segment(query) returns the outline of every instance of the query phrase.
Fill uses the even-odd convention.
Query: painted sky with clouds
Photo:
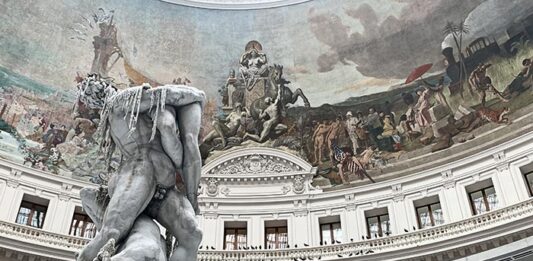
[[[491,16],[489,29],[484,25],[489,22],[475,20],[476,33],[492,35],[491,27],[500,29],[517,17],[510,15],[520,5],[521,15],[532,13],[533,1],[517,0],[504,1],[500,0],[316,0],[288,7],[247,11],[209,10],[175,5],[155,0],[114,0],[108,1],[2,0],[0,4],[0,65],[43,83],[60,88],[74,88],[73,79],[77,72],[85,73],[89,71],[93,53],[90,37],[98,32],[88,30],[86,40],[69,39],[74,35],[72,28],[78,28],[83,22],[82,16],[88,16],[99,8],[114,10],[121,48],[130,63],[138,70],[159,82],[168,83],[174,78],[186,75],[198,87],[206,91],[209,97],[217,98],[217,90],[225,81],[230,69],[238,69],[238,60],[247,42],[254,39],[261,42],[270,62],[284,65],[286,78],[291,81],[291,88],[301,88],[311,101],[312,106],[343,101],[349,97],[384,91],[403,80],[412,68],[424,63],[435,62],[435,70],[442,69],[441,45],[444,38],[442,28],[447,21],[456,21],[467,18],[471,12],[481,12],[479,8],[499,8],[496,17]],[[122,66],[117,64],[112,75],[120,82],[127,82]]]

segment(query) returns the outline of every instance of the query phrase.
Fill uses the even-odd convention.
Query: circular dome
[[[0,261],[72,260],[81,249],[80,260],[93,260],[99,245],[106,245],[101,252],[109,252],[115,230],[123,235],[118,255],[127,255],[130,250],[158,250],[163,261],[171,236],[197,260],[225,261],[352,260],[355,256],[368,260],[450,260],[460,258],[476,260],[516,259],[533,253],[533,71],[533,0],[458,0],[411,1],[399,0],[126,0],[45,1],[3,1],[0,16],[0,137]],[[166,236],[167,244],[161,243],[161,231]],[[129,260],[155,260],[138,256]],[[162,231],[155,220],[170,233]]]
[[[260,9],[267,8],[271,8],[303,3],[311,0],[160,0],[162,1],[170,3],[189,6],[194,7],[212,9],[239,10]]]

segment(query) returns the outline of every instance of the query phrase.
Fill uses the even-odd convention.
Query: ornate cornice
[[[264,177],[273,175],[277,176],[281,174],[290,174],[294,175],[303,174],[313,174],[314,169],[309,163],[298,157],[281,150],[269,148],[247,148],[229,152],[217,158],[205,165],[202,169],[202,177],[226,177],[237,178],[245,176],[257,176]]]
[[[173,4],[192,7],[199,8],[207,9],[226,10],[248,10],[283,7],[286,6],[299,4],[310,1],[312,0],[160,0],[160,1]]]

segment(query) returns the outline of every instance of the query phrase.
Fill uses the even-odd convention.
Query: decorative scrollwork
[[[211,170],[208,174],[234,175],[257,174],[286,173],[298,171],[302,171],[301,167],[291,162],[281,158],[273,156],[256,154],[252,155],[249,155],[236,158],[222,164],[218,167]]]

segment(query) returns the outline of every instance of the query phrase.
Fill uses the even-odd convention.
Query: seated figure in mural
[[[507,97],[507,95],[517,95],[532,87],[533,85],[533,63],[532,58],[527,58],[522,60],[521,65],[522,67],[518,74],[511,82],[502,93]]]
[[[101,143],[108,163],[115,148],[119,148],[123,158],[119,169],[109,187],[109,200],[100,232],[79,254],[78,261],[92,261],[103,246],[111,241],[120,242],[127,238],[138,216],[144,213],[156,220],[178,240],[178,246],[169,260],[195,261],[202,234],[197,223],[193,208],[183,193],[176,189],[176,168],[170,158],[164,151],[160,134],[157,130],[157,120],[152,119],[151,110],[159,111],[166,106],[174,107],[178,120],[184,123],[179,125],[185,153],[194,154],[198,149],[197,142],[202,110],[205,100],[205,94],[195,88],[171,85],[150,89],[140,86],[124,90],[110,97],[102,97],[106,101],[102,113],[99,129],[103,139]],[[184,158],[183,167],[199,173],[201,165],[188,161]]]
[[[246,109],[243,110],[243,106],[239,103],[237,103],[230,114],[223,120],[219,119],[212,122],[213,130],[207,134],[205,138],[203,139],[202,143],[210,142],[216,138],[222,138],[222,148],[226,147],[226,139],[232,137],[237,136],[238,132],[241,128],[245,122],[247,114]]]
[[[480,96],[482,106],[485,106],[486,100],[486,92],[490,92],[496,95],[500,100],[504,102],[508,102],[508,100],[496,89],[492,83],[492,79],[486,74],[486,70],[492,65],[490,64],[485,64],[481,63],[475,68],[470,75],[468,80],[469,84],[475,88]]]
[[[240,61],[240,72],[245,82],[247,89],[250,90],[254,85],[258,77],[262,77],[267,76],[268,69],[267,60],[266,54],[263,53],[254,47],[248,50],[241,56]]]
[[[277,95],[274,101],[271,97],[265,98],[265,103],[268,107],[261,112],[259,116],[259,120],[264,120],[263,124],[263,128],[259,136],[258,135],[247,133],[243,136],[246,140],[247,138],[260,143],[265,142],[268,138],[269,135],[273,132],[276,134],[281,134],[287,129],[286,125],[280,123],[281,119],[281,88],[278,88]]]

